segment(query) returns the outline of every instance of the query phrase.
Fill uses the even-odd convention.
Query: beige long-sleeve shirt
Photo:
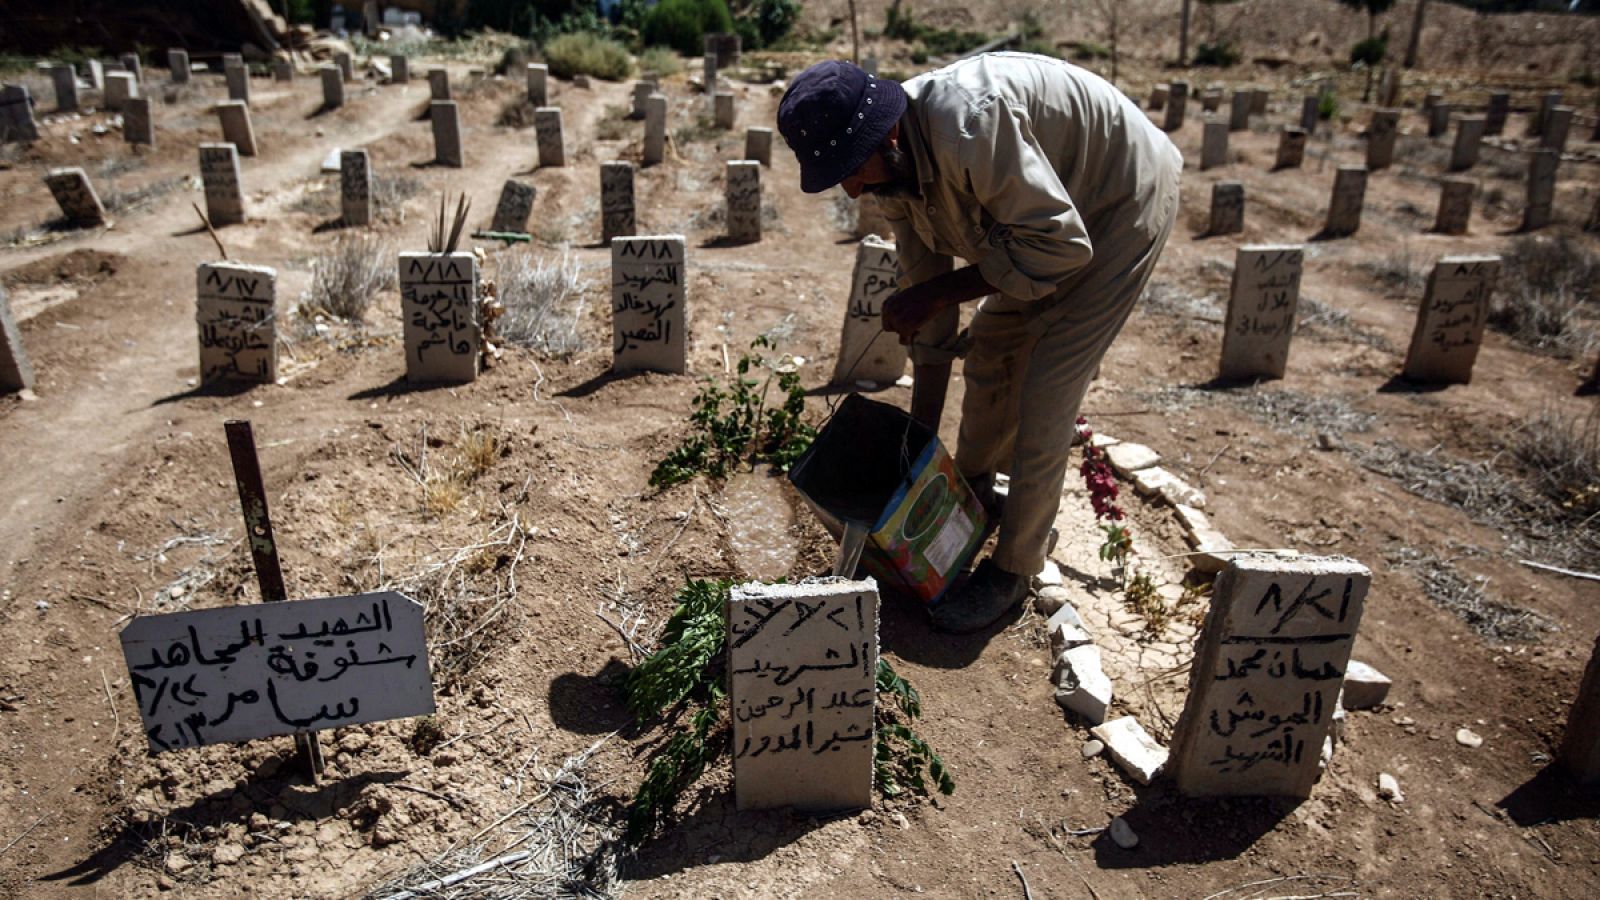
[[[1027,302],[1052,297],[1064,281],[1093,263],[1097,244],[1141,237],[1134,233],[1164,178],[1183,164],[1176,148],[1121,91],[1091,72],[1056,59],[1024,53],[988,53],[913,78],[903,85],[909,99],[899,135],[915,164],[921,197],[883,199],[882,206],[896,236],[905,285],[920,283],[949,269],[951,256],[978,266],[985,279],[1003,294]]]

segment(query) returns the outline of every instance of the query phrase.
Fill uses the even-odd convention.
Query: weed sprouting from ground
[[[311,289],[301,311],[303,317],[310,318],[316,315],[324,315],[352,322],[363,321],[376,296],[392,287],[397,279],[394,255],[389,244],[379,236],[363,233],[340,235],[331,249],[313,260]]]
[[[1564,357],[1587,354],[1596,342],[1595,280],[1600,277],[1600,258],[1571,236],[1562,234],[1552,237],[1530,235],[1516,239],[1503,255],[1505,267],[1491,302],[1488,324],[1523,344]]]
[[[583,296],[588,284],[575,257],[565,250],[554,260],[520,247],[499,256],[496,280],[499,300],[505,310],[497,321],[498,334],[508,343],[563,357],[583,348],[577,325],[583,309]]]
[[[1306,331],[1314,335],[1324,335],[1366,345],[1384,352],[1394,353],[1394,348],[1388,340],[1380,334],[1368,330],[1355,323],[1349,313],[1331,306],[1314,296],[1303,293],[1298,302],[1296,329]]]
[[[1600,516],[1600,410],[1594,410],[1581,419],[1571,419],[1548,409],[1522,427],[1512,445],[1515,455],[1534,484],[1562,515],[1579,528],[1593,524]]]
[[[188,175],[157,181],[132,190],[110,192],[105,196],[103,204],[108,213],[116,214],[126,213],[147,206],[154,201],[184,187],[189,181]]]
[[[371,194],[377,217],[387,222],[398,223],[404,222],[404,202],[421,192],[424,186],[420,179],[407,175],[391,176],[373,175]]]
[[[1135,307],[1140,313],[1184,319],[1192,319],[1219,325],[1223,323],[1223,314],[1215,294],[1196,295],[1170,282],[1151,280]]]

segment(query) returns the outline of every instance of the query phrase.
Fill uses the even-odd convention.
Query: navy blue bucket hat
[[[908,97],[896,81],[876,78],[855,65],[831,59],[812,66],[797,76],[781,100],[777,115],[778,129],[800,162],[802,191],[815,194],[830,189],[855,172],[880,146],[905,109]]]

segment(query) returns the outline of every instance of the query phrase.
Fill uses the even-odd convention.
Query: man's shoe
[[[930,610],[930,616],[935,627],[939,630],[951,633],[963,634],[983,630],[1016,608],[1028,596],[1029,578],[1007,572],[987,559],[980,563],[966,582]]]

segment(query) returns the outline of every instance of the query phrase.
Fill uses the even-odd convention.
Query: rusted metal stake
[[[245,420],[230,420],[224,424],[250,548],[263,602],[282,602],[288,599],[271,525],[264,486],[250,421]],[[294,734],[295,743],[301,759],[314,784],[319,783],[325,767],[317,736],[313,731]]]

